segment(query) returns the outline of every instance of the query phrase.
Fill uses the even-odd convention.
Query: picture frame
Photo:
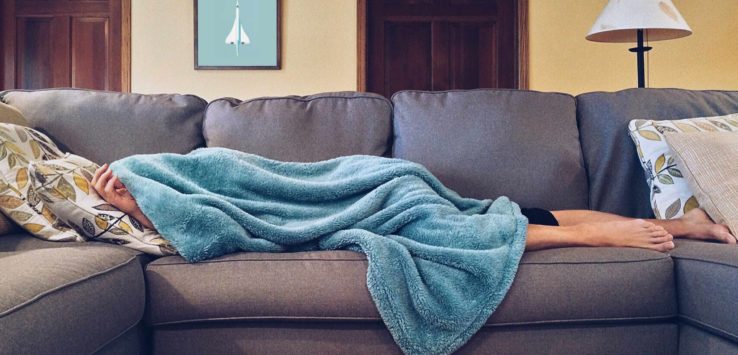
[[[194,70],[281,70],[281,0],[193,0],[194,12]]]

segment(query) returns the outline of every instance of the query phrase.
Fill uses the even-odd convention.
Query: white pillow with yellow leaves
[[[29,167],[32,185],[36,192],[47,204],[52,211],[69,225],[90,240],[96,240],[121,245],[153,255],[173,255],[177,253],[170,244],[155,231],[144,227],[139,221],[111,205],[101,198],[90,184],[93,175],[98,165],[82,157],[68,153],[63,158],[54,160],[30,162]]]
[[[688,182],[684,177],[683,168],[679,166],[665,138],[665,134],[674,134],[696,132],[725,132],[738,131],[738,113],[724,116],[706,117],[677,120],[664,120],[660,121],[648,120],[632,120],[629,124],[629,133],[636,146],[640,161],[645,173],[651,192],[651,205],[657,219],[671,219],[678,218],[690,210],[699,206],[698,202],[690,188]]]
[[[34,236],[51,241],[84,241],[84,238],[63,223],[54,214],[30,187],[27,165],[30,161],[60,158],[63,154],[47,136],[31,128],[14,124],[0,123],[0,211]]]

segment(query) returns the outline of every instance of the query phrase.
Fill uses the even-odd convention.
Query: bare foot
[[[635,220],[593,223],[586,223],[575,226],[583,229],[583,233],[589,238],[592,246],[627,247],[631,247],[644,248],[664,252],[668,251],[674,248],[673,237],[665,229],[650,222],[640,219]]]
[[[729,228],[724,225],[714,223],[706,213],[706,212],[699,208],[696,208],[691,210],[677,220],[683,223],[682,227],[684,232],[678,236],[691,239],[717,241],[730,244],[736,244],[736,238],[730,232]]]

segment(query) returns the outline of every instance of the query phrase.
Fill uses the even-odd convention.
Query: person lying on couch
[[[673,236],[737,243],[726,227],[715,224],[700,210],[693,210],[678,220],[664,221],[633,219],[591,211],[547,211],[539,209],[521,209],[506,197],[490,200],[463,198],[445,186],[421,165],[404,160],[369,156],[347,156],[314,163],[283,162],[224,148],[199,148],[185,155],[169,153],[131,156],[100,167],[91,178],[91,185],[108,203],[129,214],[151,229],[156,229],[186,261],[197,262],[235,252],[298,252],[344,250],[365,253],[367,262],[366,285],[379,313],[398,346],[407,354],[450,354],[471,338],[503,300],[512,284],[524,251],[571,246],[617,246],[643,248],[665,252],[674,248]],[[321,277],[335,277],[330,272]]]
[[[727,226],[714,223],[702,209],[696,208],[690,211],[680,218],[671,220],[646,219],[634,219],[608,213],[585,210],[572,210],[550,211],[537,208],[522,208],[521,212],[529,221],[525,246],[526,251],[562,247],[631,247],[642,248],[665,252],[674,248],[673,238],[680,238],[715,241],[730,244],[736,244],[736,239],[730,232]],[[91,184],[101,197],[120,210],[129,214],[151,229],[157,229],[139,207],[135,199],[121,181],[113,173],[108,164],[104,164],[95,173]]]

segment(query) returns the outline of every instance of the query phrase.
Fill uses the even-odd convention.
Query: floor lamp
[[[606,42],[623,43],[636,42],[637,46],[629,50],[637,54],[638,85],[639,89],[645,87],[644,63],[644,53],[652,49],[652,47],[644,46],[644,41],[656,41],[680,38],[690,35],[692,31],[671,0],[610,0],[595,22],[587,36],[587,40],[598,42]]]

